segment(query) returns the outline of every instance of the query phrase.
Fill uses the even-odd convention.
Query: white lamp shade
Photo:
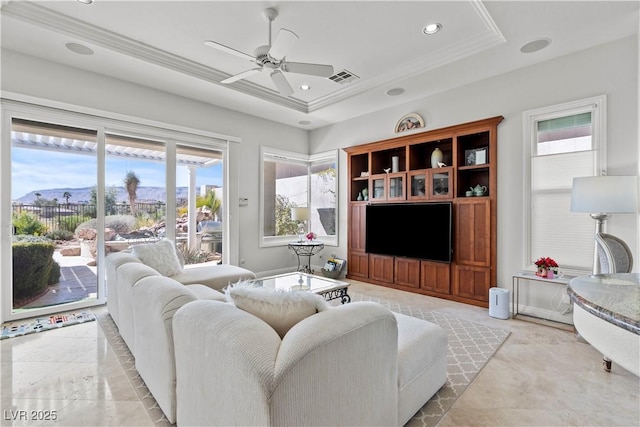
[[[598,213],[634,213],[638,212],[638,176],[594,176],[590,177],[584,177],[574,178],[571,197],[571,211],[575,212]]]
[[[307,221],[309,220],[310,212],[308,207],[296,207],[292,208],[292,220],[297,221]]]

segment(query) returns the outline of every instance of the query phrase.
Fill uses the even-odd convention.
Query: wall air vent
[[[328,78],[333,81],[340,84],[344,84],[349,83],[359,78],[358,76],[354,74],[347,70],[343,70],[336,73]]]

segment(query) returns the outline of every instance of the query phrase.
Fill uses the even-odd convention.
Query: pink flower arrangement
[[[309,232],[306,236],[307,239],[311,241],[312,240],[316,239],[317,235],[313,232]]]

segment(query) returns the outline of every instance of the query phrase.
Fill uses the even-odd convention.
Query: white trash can
[[[509,290],[502,288],[492,287],[489,291],[489,315],[496,318],[503,319],[508,319],[510,315],[509,304]]]

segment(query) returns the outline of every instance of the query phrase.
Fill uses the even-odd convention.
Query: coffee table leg
[[[342,304],[345,304],[351,302],[351,298],[348,294],[347,292],[347,288],[346,287],[344,288],[338,289],[326,292],[322,294],[326,301],[330,301],[334,299],[340,299]]]

